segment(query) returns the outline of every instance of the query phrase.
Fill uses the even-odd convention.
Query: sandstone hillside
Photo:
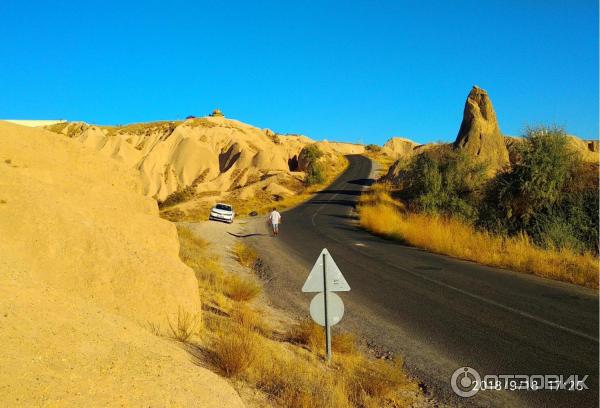
[[[161,201],[166,200],[168,196],[187,187],[192,187],[196,193],[217,192],[226,192],[245,187],[259,180],[268,180],[267,184],[287,183],[302,175],[298,166],[298,156],[303,147],[315,142],[306,137],[297,135],[279,135],[268,129],[263,130],[219,115],[188,119],[184,121],[145,123],[113,127],[89,125],[77,122],[54,125],[48,129],[75,139],[90,148],[98,151],[140,171],[143,183],[144,193]],[[361,152],[362,146],[340,143],[319,142],[319,147],[329,156],[340,153]]]
[[[168,319],[174,320],[181,312],[196,313],[201,309],[197,283],[192,271],[179,260],[177,233],[172,224],[159,218],[155,201],[141,194],[146,187],[135,173],[116,161],[105,158],[73,141],[47,131],[0,122],[0,236],[8,239],[0,239],[0,338],[3,348],[0,358],[0,406],[242,406],[238,396],[225,381],[213,373],[194,364],[187,353],[174,342],[151,334],[150,326],[166,330]]]

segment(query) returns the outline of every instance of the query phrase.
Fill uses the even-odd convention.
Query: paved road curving
[[[299,293],[303,281],[322,248],[327,247],[352,288],[351,292],[341,294],[346,305],[346,313],[342,325],[403,356],[408,370],[422,381],[436,398],[451,405],[480,406],[598,406],[598,294],[593,290],[433,254],[374,236],[358,228],[354,215],[354,205],[362,190],[371,183],[371,160],[361,156],[349,156],[349,169],[329,187],[301,206],[284,213],[281,235],[275,238],[260,234],[249,237],[274,269],[276,277],[269,289],[274,304],[305,316],[311,296]],[[586,391],[483,391],[468,399],[456,397],[449,385],[452,373],[461,366],[470,366],[482,374],[539,374],[588,375]],[[264,231],[263,221],[248,224],[247,229],[256,232]]]

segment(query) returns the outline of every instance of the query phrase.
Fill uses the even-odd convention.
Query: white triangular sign
[[[325,257],[325,262],[327,281],[327,290],[331,292],[350,291],[350,287],[336,264],[326,248],[324,248],[313,266],[309,275],[302,288],[302,292],[324,292],[324,283],[323,260]]]

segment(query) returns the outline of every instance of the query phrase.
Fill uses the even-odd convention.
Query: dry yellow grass
[[[244,277],[233,275],[226,281],[225,294],[234,301],[249,301],[255,298],[260,294],[262,289],[260,284],[253,279],[248,277]]]
[[[295,343],[307,346],[311,351],[316,352],[324,353],[325,336],[323,327],[307,319],[299,322],[292,328],[288,334],[288,340]],[[345,332],[335,333],[332,334],[332,351],[336,353],[349,354],[356,352],[356,338],[350,333]]]
[[[207,249],[208,242],[197,236],[186,226],[179,224],[177,228],[180,244],[180,248],[179,255],[183,262],[194,270],[200,288],[205,290],[209,289],[215,292],[222,292],[225,285],[226,275],[221,265],[217,255],[209,253]]]
[[[472,261],[491,266],[500,267],[593,288],[598,288],[598,258],[590,254],[580,254],[568,249],[553,250],[540,248],[532,243],[528,236],[524,234],[513,237],[501,236],[478,230],[471,226],[455,219],[403,211],[402,207],[394,203],[384,187],[378,187],[380,190],[365,196],[360,207],[360,222],[363,227],[377,234],[400,240],[408,244],[434,252]]]
[[[260,338],[258,334],[251,330],[242,326],[236,325],[232,325],[226,330],[221,330],[218,334],[214,346],[215,364],[229,377],[240,375],[249,367],[257,356],[259,349]]]
[[[378,178],[387,174],[388,170],[392,164],[396,161],[396,159],[383,152],[371,152],[367,151],[364,155],[374,160],[377,164],[377,171],[374,177]]]
[[[264,321],[262,317],[254,308],[250,306],[246,303],[240,303],[235,305],[235,308],[231,312],[231,318],[233,322],[235,322],[241,326],[251,330],[255,330],[264,334],[268,334],[268,328]]]
[[[256,308],[256,304],[246,302],[261,292],[261,285],[252,278],[244,278],[219,269],[218,276],[223,285],[208,284],[200,279],[215,279],[215,268],[206,269],[206,259],[211,256],[207,249],[207,244],[185,226],[179,224],[178,228],[181,244],[181,258],[195,270],[199,281],[199,287],[204,288],[203,296],[215,304],[222,303],[225,296],[241,300],[228,302],[227,308],[216,313],[206,312],[202,333],[212,357],[212,364],[225,375],[240,380],[263,393],[274,406],[297,408],[330,407],[397,407],[413,405],[421,396],[418,385],[406,377],[400,365],[368,358],[358,350],[354,337],[348,333],[335,333],[331,343],[334,353],[332,365],[324,363],[324,341],[323,328],[307,320],[297,324],[286,339],[274,334]],[[174,324],[174,332],[178,330]]]
[[[190,339],[192,335],[197,334],[201,328],[202,321],[201,320],[201,314],[193,314],[181,308],[178,310],[177,320],[172,322],[169,318],[168,322],[170,331],[170,337],[182,342],[186,342]]]
[[[258,256],[256,252],[253,248],[246,244],[242,242],[238,242],[233,246],[233,251],[239,263],[244,266],[249,268],[252,267]]]

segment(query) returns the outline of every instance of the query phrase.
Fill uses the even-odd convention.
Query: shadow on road
[[[241,235],[243,234],[237,234],[229,232],[227,232],[228,234],[233,236],[237,238],[244,238],[256,236],[267,236],[270,234],[260,233],[255,233],[247,234]]]
[[[312,200],[306,204],[311,205],[317,205],[321,204],[334,205],[340,205],[344,206],[355,207],[356,203],[356,201],[352,200]]]
[[[317,194],[338,194],[351,195],[358,196],[362,193],[361,190],[332,190],[328,189],[326,190],[322,190],[316,193]]]
[[[347,182],[350,184],[352,184],[364,186],[371,186],[374,182],[375,180],[371,178],[363,178],[361,179],[357,179],[349,181]]]

